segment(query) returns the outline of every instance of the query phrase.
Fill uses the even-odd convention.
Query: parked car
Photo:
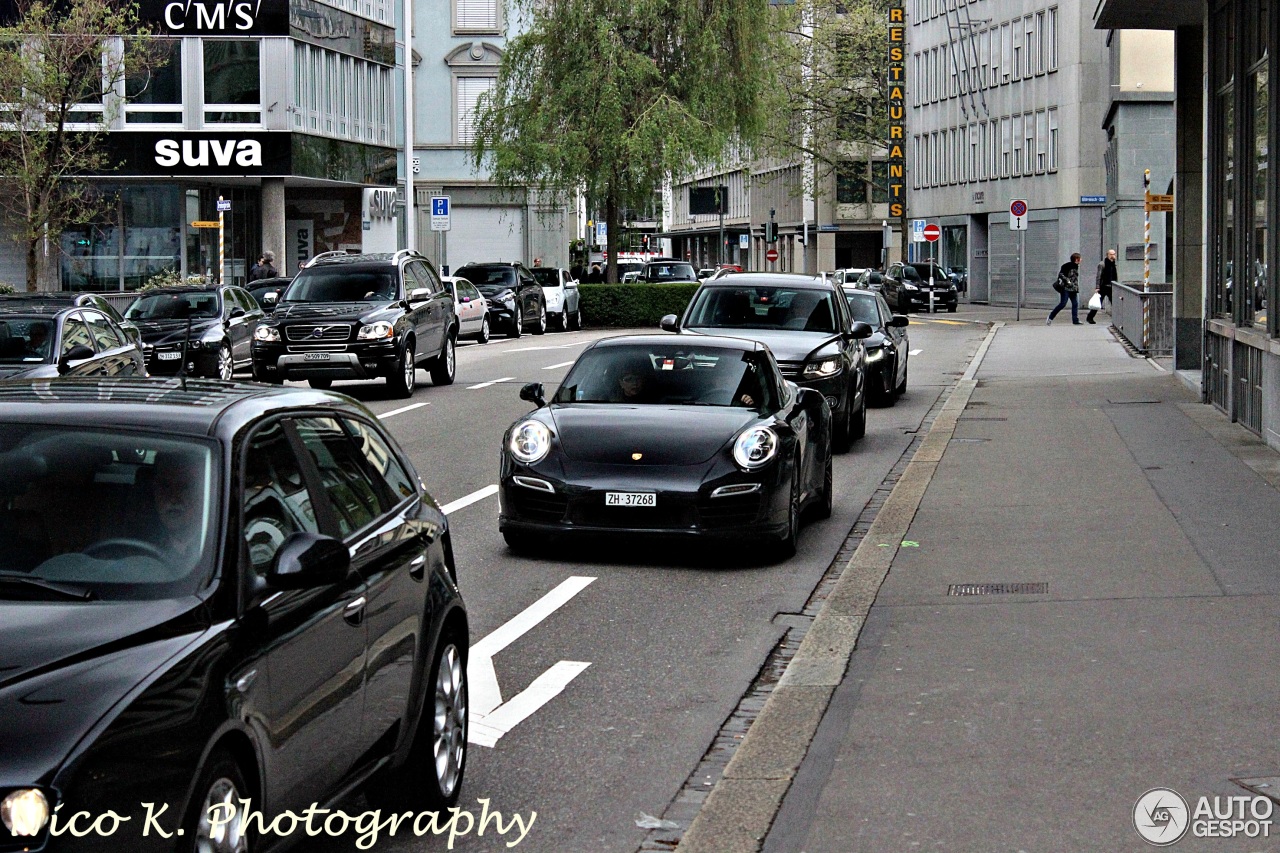
[[[454,276],[444,276],[442,280],[453,296],[455,312],[459,323],[459,339],[473,339],[483,344],[489,342],[491,329],[489,318],[488,303],[476,287],[467,279]]]
[[[907,314],[915,307],[928,312],[932,293],[934,310],[944,307],[951,313],[958,309],[958,297],[956,288],[943,268],[927,262],[911,263],[898,262],[891,265],[885,274],[882,289],[885,299],[898,313]]]
[[[251,342],[255,327],[266,315],[252,296],[241,287],[211,285],[200,287],[178,286],[152,289],[138,296],[125,312],[125,317],[137,325],[142,337],[148,374],[155,376],[183,372],[187,375],[212,377],[230,381],[237,369],[251,367]]]
[[[881,292],[883,288],[884,277],[883,273],[878,270],[870,269],[865,269],[853,285],[858,288],[877,292]]]
[[[124,318],[120,311],[101,293],[77,291],[49,291],[36,293],[21,293],[0,295],[0,300],[10,301],[27,300],[27,304],[43,304],[60,306],[71,305],[91,307],[108,316],[118,327],[124,331],[129,339],[141,345],[142,341],[140,332],[134,323]]]
[[[640,281],[641,271],[637,270],[638,271],[629,271],[621,275],[621,283],[634,283]]]
[[[288,277],[278,277],[266,279],[260,279],[254,282],[247,289],[250,294],[267,315],[272,314],[279,303],[279,299],[288,286],[292,279]]]
[[[711,277],[716,272],[716,268],[700,268],[697,272],[697,279],[701,281]]]
[[[567,270],[560,268],[536,267],[530,270],[542,289],[548,317],[548,322],[563,331],[580,329],[582,324],[578,283]]]
[[[640,280],[649,283],[669,283],[686,282],[697,283],[699,280],[692,265],[688,262],[663,260],[646,263],[643,271]]]
[[[863,340],[871,335],[871,327],[852,319],[842,291],[814,276],[772,273],[741,273],[701,284],[681,318],[669,314],[661,319],[662,329],[683,334],[731,335],[761,342],[771,349],[785,378],[823,393],[834,415],[833,442],[837,453],[849,451],[853,441],[866,434],[866,372]]]
[[[209,819],[212,806],[249,800],[254,813],[281,815],[332,802],[360,785],[380,808],[446,810],[457,802],[466,768],[468,616],[456,579],[448,519],[422,485],[411,463],[371,412],[340,395],[206,380],[78,378],[49,382],[0,381],[4,403],[0,443],[0,640],[5,666],[0,688],[0,781],[2,850],[248,851],[257,839]],[[51,839],[50,816],[59,808],[62,833],[74,814],[117,815],[152,831]]]
[[[533,402],[538,410],[514,423],[504,436],[500,477],[500,529],[509,546],[517,550],[536,547],[549,537],[600,534],[662,535],[716,539],[726,542],[763,542],[784,557],[794,555],[802,514],[812,505],[820,517],[830,516],[832,504],[831,416],[821,395],[784,380],[767,346],[739,338],[643,335],[611,338],[595,342],[580,355],[548,405],[539,382],[523,387],[520,398]]]
[[[955,284],[958,293],[963,293],[967,291],[967,268],[963,266],[953,265],[949,267],[949,273],[952,283]]]
[[[541,287],[529,269],[519,262],[470,263],[454,273],[472,282],[487,299],[491,329],[505,330],[508,337],[519,338],[527,328],[537,335],[545,334],[548,323],[546,301]]]
[[[329,388],[335,379],[370,379],[384,376],[393,395],[407,398],[414,393],[418,368],[428,369],[434,385],[450,385],[455,378],[458,325],[451,294],[428,259],[407,249],[392,253],[317,256],[294,278],[271,317],[258,324],[253,336],[252,355],[254,378],[276,384],[288,379],[306,379],[315,388]]]
[[[134,341],[106,314],[93,307],[84,307],[64,302],[2,297],[0,301],[0,378],[45,378],[65,375],[146,376],[146,361],[140,345]]]
[[[846,268],[836,270],[833,275],[831,280],[837,287],[851,286],[868,270],[865,268]]]
[[[844,292],[853,320],[868,323],[873,334],[864,341],[866,352],[868,390],[871,400],[881,405],[893,405],[897,398],[906,392],[910,346],[906,328],[910,324],[907,316],[893,314],[880,293],[846,286]]]

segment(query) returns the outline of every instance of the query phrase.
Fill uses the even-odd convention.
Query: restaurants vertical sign
[[[888,46],[886,75],[887,93],[887,161],[889,216],[904,221],[901,231],[905,232],[906,205],[905,164],[905,10],[900,0],[891,0],[888,10],[887,25]]]

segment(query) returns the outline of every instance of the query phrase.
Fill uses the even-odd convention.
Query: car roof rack
[[[324,259],[340,256],[345,256],[349,253],[343,250],[329,250],[315,255],[303,264],[301,268],[307,268]]]

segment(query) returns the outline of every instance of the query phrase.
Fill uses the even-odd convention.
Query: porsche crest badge
[[[643,453],[636,452],[631,454],[632,461],[640,461],[643,457]]]

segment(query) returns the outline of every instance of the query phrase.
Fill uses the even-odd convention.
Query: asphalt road
[[[460,806],[478,818],[471,832],[456,839],[456,850],[506,850],[520,832],[512,827],[504,837],[492,821],[482,838],[476,834],[483,809],[536,818],[518,847],[522,851],[635,851],[648,833],[635,824],[642,814],[660,815],[678,793],[786,629],[774,623],[775,615],[800,612],[878,484],[901,456],[930,408],[964,369],[988,329],[960,314],[912,315],[909,391],[894,407],[870,409],[867,436],[835,463],[833,517],[803,528],[797,555],[784,563],[746,565],[713,551],[693,555],[629,542],[533,559],[510,554],[497,530],[497,498],[493,493],[449,511],[461,585],[472,621],[472,710],[482,700],[476,645],[506,624],[508,628],[479,647],[495,650],[491,662],[511,726],[492,747],[472,744]],[[543,382],[549,396],[586,343],[618,332],[588,330],[459,347],[457,380],[452,387],[432,388],[424,372],[411,400],[390,399],[382,383],[336,383],[334,389],[360,399],[378,414],[412,458],[428,488],[445,508],[496,484],[500,439],[508,426],[531,408],[517,396],[524,382]],[[372,850],[445,850],[447,837],[416,837],[405,823],[392,838],[383,831]],[[306,850],[353,850],[358,836],[354,829],[338,840],[304,840]],[[563,594],[549,607],[514,627],[510,621],[557,588]],[[552,685],[545,703],[523,691],[535,682]],[[350,815],[370,808],[359,795],[341,805]]]

